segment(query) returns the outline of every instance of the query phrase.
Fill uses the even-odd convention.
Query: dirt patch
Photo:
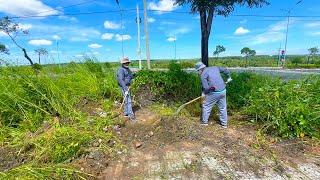
[[[22,164],[27,162],[27,158],[22,155],[18,155],[17,152],[19,152],[15,149],[6,147],[0,147],[0,172],[1,172],[7,171],[18,166],[22,165]]]
[[[233,179],[266,178],[284,179],[291,178],[310,178],[312,179],[320,177],[320,168],[315,161],[306,161],[306,156],[304,156],[308,149],[308,145],[290,147],[294,149],[287,149],[273,142],[271,137],[266,137],[257,133],[257,126],[232,122],[228,129],[223,129],[214,122],[205,128],[199,125],[198,118],[186,117],[173,118],[171,117],[161,117],[155,112],[149,109],[142,109],[136,112],[139,122],[134,124],[129,124],[121,129],[120,134],[120,139],[128,147],[128,152],[124,154],[116,161],[110,162],[109,166],[105,169],[100,177],[102,179],[168,179],[172,178],[185,179],[217,179],[226,178]],[[286,158],[295,157],[296,165],[288,164]],[[236,120],[231,117],[231,122]],[[286,151],[291,151],[287,155]]]
[[[143,85],[142,87],[141,85],[133,97],[133,100],[141,107],[146,107],[154,103],[156,99],[155,95],[154,94],[151,90],[151,86]]]

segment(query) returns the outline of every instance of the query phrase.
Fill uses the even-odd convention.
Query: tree
[[[313,59],[315,55],[316,56],[318,52],[319,54],[319,48],[317,47],[313,47],[308,49],[310,57],[311,55]],[[307,64],[309,64],[309,58],[308,56],[308,60]]]
[[[251,49],[247,47],[245,47],[241,49],[241,54],[245,56],[247,64],[246,67],[248,64],[248,57],[251,56],[255,56],[256,55],[256,51]]]
[[[11,21],[12,20],[8,18],[10,17],[3,17],[0,21],[0,31],[1,31],[8,35],[15,45],[23,51],[24,55],[24,56],[29,62],[32,66],[34,64],[32,60],[28,55],[26,49],[22,47],[22,46],[17,43],[16,38],[19,34],[28,34],[28,31],[20,29],[18,24]]]
[[[208,46],[212,22],[214,15],[221,15],[227,17],[234,9],[235,5],[245,6],[245,5],[249,7],[249,8],[256,7],[261,7],[266,4],[267,5],[270,3],[266,0],[175,0],[175,3],[181,6],[186,4],[190,4],[191,6],[191,12],[200,14],[201,36],[201,58],[203,63],[207,66],[208,66]]]
[[[6,47],[6,46],[0,43],[0,53],[9,54],[9,51]]]
[[[36,49],[35,51],[38,55],[39,59],[39,64],[41,64],[40,61],[41,63],[40,59],[41,55],[48,55],[48,51],[44,48],[38,48],[40,49]]]
[[[220,53],[224,52],[225,50],[226,52],[226,48],[222,45],[217,45],[216,48],[217,49],[213,52],[214,53],[212,54],[217,56],[217,60],[218,58]]]

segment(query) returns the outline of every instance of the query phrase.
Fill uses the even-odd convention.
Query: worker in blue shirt
[[[132,104],[131,95],[129,90],[129,86],[131,85],[133,78],[133,74],[131,70],[129,68],[130,60],[126,57],[121,60],[121,67],[118,69],[117,74],[117,78],[118,84],[121,89],[122,94],[124,99],[124,116],[129,118],[132,121],[136,121],[134,113],[132,108]]]
[[[220,124],[222,128],[227,128],[228,119],[227,114],[226,90],[226,83],[228,83],[232,80],[230,74],[230,73],[226,68],[218,67],[206,67],[202,62],[198,62],[197,64],[196,62],[195,68],[200,76],[201,80],[202,88],[202,95],[204,100],[202,106],[202,112],[201,125],[208,125],[208,120],[214,105],[217,104],[219,111]],[[220,73],[223,73],[228,76],[227,82],[224,82],[223,78],[222,78]]]

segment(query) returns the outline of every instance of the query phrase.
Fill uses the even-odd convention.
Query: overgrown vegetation
[[[232,74],[233,81],[227,85],[228,106],[231,113],[238,112],[248,116],[249,120],[253,120],[264,125],[264,130],[286,138],[307,136],[319,138],[320,118],[319,114],[320,110],[320,93],[319,89],[320,77],[314,77],[299,81],[293,80],[286,82],[278,78],[248,73]],[[168,72],[163,72],[143,71],[139,72],[136,82],[137,87],[146,86],[150,86],[152,90],[158,99],[171,103],[186,102],[198,96],[200,91],[200,85],[199,78],[194,74],[184,72],[179,65],[172,63]],[[200,108],[198,104],[193,108]]]
[[[114,66],[109,64],[100,64],[91,59],[87,59],[84,63],[79,64],[72,62],[61,67],[57,66],[42,66],[37,75],[31,67],[4,67],[0,69],[0,154],[3,148],[13,149],[18,159],[24,159],[22,163],[14,164],[0,171],[0,179],[24,178],[47,179],[71,179],[90,178],[91,175],[80,171],[74,166],[73,162],[89,154],[94,150],[100,150],[108,156],[112,156],[113,152],[122,148],[111,128],[116,122],[110,118],[112,113],[113,101],[122,99],[115,78]],[[319,138],[320,116],[320,81],[319,77],[312,77],[299,81],[282,81],[281,79],[247,73],[232,74],[233,81],[227,85],[229,115],[237,112],[245,116],[248,120],[262,125],[264,131],[273,135],[288,138],[305,136]],[[147,86],[157,100],[175,107],[201,95],[200,82],[197,74],[187,72],[182,69],[183,65],[171,62],[168,66],[170,71],[141,71],[137,73],[133,85],[133,94],[145,93],[141,90]],[[193,111],[200,111],[199,103],[187,108]],[[166,109],[162,114],[174,114]],[[101,111],[106,113],[100,116]]]
[[[18,175],[18,177],[41,178],[45,179],[52,174],[52,179],[58,179],[62,177],[69,178],[78,178],[90,176],[83,172],[76,170],[72,167],[72,161],[80,157],[89,153],[88,149],[92,148],[92,143],[99,141],[98,149],[102,149],[108,155],[118,148],[118,145],[110,147],[109,141],[116,139],[111,131],[102,130],[113,125],[114,121],[107,115],[91,117],[91,114],[100,112],[95,112],[97,107],[90,107],[90,103],[98,104],[100,111],[104,111],[110,114],[111,107],[110,103],[114,100],[120,97],[114,76],[114,72],[106,68],[102,68],[100,64],[96,63],[89,59],[84,64],[78,64],[72,63],[59,70],[45,67],[36,74],[31,67],[6,67],[1,69],[0,86],[0,143],[4,148],[11,147],[17,151],[19,156],[25,156],[25,165],[20,167],[18,163],[7,169],[0,170],[11,170],[0,174],[0,178],[6,179]],[[57,165],[61,168],[50,168]],[[87,111],[88,107],[92,110]],[[29,170],[33,172],[25,172]],[[24,177],[22,173],[26,173]]]

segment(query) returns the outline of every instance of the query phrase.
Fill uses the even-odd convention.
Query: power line
[[[48,15],[37,15],[25,16],[21,16],[9,17],[12,19],[26,19],[30,18],[45,17],[55,17],[63,15],[64,16],[72,16],[85,15],[102,14],[115,13],[119,13],[121,11],[135,11],[135,9],[129,9],[125,10],[120,10],[104,11],[91,12],[75,13],[60,14]]]
[[[103,11],[91,12],[73,13],[69,13],[63,14],[62,15],[66,16],[72,16],[85,15],[100,14],[115,13],[124,12],[135,11],[137,10],[133,8],[131,9],[123,9],[119,10]],[[271,15],[251,14],[231,14],[228,16],[241,17],[255,17],[274,18],[284,18],[288,16],[284,15]],[[61,14],[55,14],[51,15],[37,15],[23,16],[19,16],[11,17],[9,18],[16,19],[22,18],[21,19],[27,18],[46,17],[52,17],[61,16],[61,15]],[[156,12],[165,12],[169,13],[186,14],[190,14],[190,12],[186,11],[175,11],[155,10],[150,10],[150,9],[147,11]],[[320,18],[320,15],[292,15],[289,17],[304,18]]]
[[[39,12],[34,14],[30,14],[30,15],[26,16],[18,17],[20,16],[10,17],[11,18],[22,18],[36,16],[40,14],[54,11],[58,11],[63,12],[59,9],[64,9],[72,7],[79,6],[85,4],[86,4],[97,1],[98,0],[91,0],[83,2],[70,5],[67,6],[63,6],[59,8],[51,8],[50,10],[42,11]],[[45,16],[49,16],[51,15],[47,15]]]

